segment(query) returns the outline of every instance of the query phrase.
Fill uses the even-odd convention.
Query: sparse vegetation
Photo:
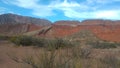
[[[102,41],[104,42],[97,41],[95,42],[89,42],[88,44],[92,46],[93,48],[102,49],[117,48],[118,44],[114,43],[106,42]]]
[[[119,68],[120,66],[120,60],[116,58],[117,57],[112,54],[107,54],[109,55],[106,55],[102,58],[99,59],[100,61],[103,65],[101,67],[103,66],[103,68]]]
[[[33,45],[31,46],[44,47],[49,49],[49,50],[53,49],[57,49],[66,47],[70,47],[73,46],[73,42],[72,44],[70,41],[62,39],[62,38],[46,39],[42,38],[37,38],[29,36],[15,36],[17,37],[12,37],[10,40],[11,42],[19,46],[20,45],[25,46],[29,46]]]
[[[74,67],[70,67],[70,63],[69,65],[71,58],[69,58],[65,59],[66,56],[65,56],[61,54],[62,55],[58,57],[60,58],[57,58],[59,53],[56,51],[55,50],[49,51],[44,50],[43,53],[35,54],[35,56],[28,56],[21,59],[17,57],[12,56],[14,55],[9,56],[16,62],[19,63],[27,64],[31,66],[33,68],[72,68]],[[15,61],[14,59],[15,58]]]
[[[1,35],[0,36],[0,40],[8,40],[9,38],[9,36]]]
[[[91,49],[81,48],[75,47],[75,48],[68,50],[70,49],[65,49],[63,52],[63,49],[55,50],[47,51],[49,50],[44,49],[40,50],[43,52],[39,52],[36,54],[35,52],[35,54],[30,56],[26,56],[22,58],[19,58],[15,56],[15,58],[12,54],[12,58],[10,55],[11,59],[12,59],[16,62],[18,63],[27,64],[33,68],[119,68],[120,66],[120,60],[114,55],[110,53],[109,54],[108,56],[107,54],[100,58],[98,58],[90,57],[92,53],[93,53]]]
[[[74,47],[72,51],[72,55],[77,58],[81,58],[86,59],[90,58],[90,56],[92,52],[92,48],[88,47],[82,47],[78,46],[80,47],[76,46],[78,47]]]
[[[57,21],[53,23],[45,19],[42,19],[24,16],[17,15],[7,13],[9,14],[6,14],[0,15],[0,68],[120,68],[120,31],[119,33],[120,27],[120,21],[102,20],[86,20],[79,22],[81,21],[64,21],[66,20],[61,21]],[[61,3],[63,3],[62,5],[66,5],[67,4],[67,7],[73,8],[75,6],[70,6],[72,5],[70,0],[68,1],[70,2],[64,0],[64,2],[60,1],[60,6],[56,6],[62,9],[61,4]],[[30,3],[27,7],[31,7],[31,4],[36,5],[31,8],[37,7],[39,9],[40,5],[36,2],[34,3]],[[72,2],[76,7],[77,2]],[[22,3],[23,8],[27,6],[23,4]],[[8,5],[4,6],[3,5],[3,10],[5,6],[7,8]],[[17,2],[10,2],[14,4]],[[95,6],[94,4],[90,6]],[[73,9],[69,9],[67,10],[71,10]],[[82,2],[85,3],[87,2]]]
[[[67,40],[66,40],[59,38],[54,38],[56,39],[47,40],[46,46],[49,50],[54,49],[56,49],[68,47],[72,47],[73,45],[73,43]]]
[[[33,38],[29,36],[14,36],[16,37],[11,37],[10,41],[15,44],[19,46],[20,45],[24,46],[28,46],[32,45]]]
[[[119,68],[120,66],[120,62],[119,58],[114,55],[111,53],[105,54],[101,56],[103,57],[95,57],[97,53],[98,52],[94,53],[95,51],[93,50],[104,50],[112,48],[118,48],[116,47],[120,44],[118,43],[113,43],[105,41],[102,41],[98,39],[96,41],[96,37],[93,38],[93,35],[89,35],[90,34],[86,35],[85,36],[83,32],[82,35],[77,34],[82,37],[78,39],[75,39],[78,37],[76,36],[70,39],[73,39],[71,40],[67,39],[69,38],[50,38],[52,39],[45,38],[38,38],[30,36],[14,36],[9,38],[9,40],[13,43],[18,46],[34,46],[39,48],[40,52],[32,54],[33,55],[25,55],[25,57],[14,56],[12,53],[12,55],[8,55],[10,58],[16,62],[21,64],[30,66],[32,68]],[[86,36],[89,36],[89,38]],[[92,41],[91,39],[92,37]],[[22,66],[21,68],[23,68]]]

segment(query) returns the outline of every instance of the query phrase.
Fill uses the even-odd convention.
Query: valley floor
[[[27,47],[21,47],[23,46],[18,47],[11,43],[7,41],[0,41],[0,68],[32,68],[29,64],[19,63],[15,61],[16,56],[19,58],[21,58],[32,55],[33,56],[39,52],[41,53],[42,51],[43,53],[42,48],[36,48],[31,46]],[[78,61],[74,62],[76,63],[76,66],[75,68],[99,68],[97,67],[101,68],[105,68],[106,66],[106,65],[102,67],[103,66],[98,66],[100,65],[100,64],[96,64],[100,62],[95,61],[95,59],[102,58],[106,55],[109,56],[113,56],[117,57],[117,60],[119,60],[118,64],[119,62],[120,64],[120,48],[118,47],[119,48],[107,49],[92,49],[92,51],[90,57],[93,57],[90,59],[88,61],[86,57],[84,60],[84,58],[80,60],[81,61],[80,63],[82,64],[77,64]],[[59,49],[57,53],[59,56],[59,51],[60,53],[60,54],[64,52],[65,54],[67,51],[67,55],[68,54],[72,53],[71,49],[61,49],[61,52]],[[115,60],[113,60],[109,59],[108,62],[109,60],[112,64],[111,66],[113,65],[114,66],[114,63],[115,63],[118,61],[114,62]],[[109,65],[108,63],[108,68],[114,68],[112,67],[109,67]],[[115,67],[116,68],[120,68],[120,67],[116,66],[118,67]],[[19,60],[21,61],[21,59],[16,59]],[[112,57],[113,59],[115,58],[113,57]],[[105,62],[104,60],[103,62]],[[92,61],[94,62],[91,62]],[[104,64],[101,64],[102,65]],[[86,67],[87,66],[89,67]]]

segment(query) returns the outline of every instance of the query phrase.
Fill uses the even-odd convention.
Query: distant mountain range
[[[9,14],[4,14],[0,15],[0,24],[17,24],[21,23],[24,24],[22,23],[35,24],[43,26],[50,25],[51,25],[51,22],[49,20],[37,18],[30,17],[24,16],[13,14],[7,13]]]
[[[46,19],[35,18],[31,17],[18,15],[9,13],[8,14],[4,14],[0,15],[0,24],[21,24],[25,23],[30,24],[34,24],[42,26],[47,26],[52,24],[52,22]],[[62,20],[54,22],[55,25],[116,25],[120,24],[120,20],[116,20],[116,21],[109,20],[95,19],[88,19],[90,20],[85,20],[81,22],[79,21],[78,21],[70,20],[72,21],[68,20]]]
[[[74,36],[72,35],[76,34],[82,30],[85,31],[83,30],[88,30],[95,34],[96,36],[97,37],[98,37],[103,40],[111,41],[120,42],[120,20],[113,21],[111,20],[94,19],[85,20],[81,22],[80,21],[68,20],[63,20],[57,21],[53,23],[48,20],[44,19],[30,17],[24,16],[13,14],[4,14],[0,15],[0,34],[5,35],[28,35],[42,37],[49,37],[47,38],[55,37],[59,37]]]

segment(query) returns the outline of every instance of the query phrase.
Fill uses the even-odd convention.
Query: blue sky
[[[12,13],[26,16],[30,16],[40,18],[44,18],[49,20],[53,22],[59,20],[78,20],[82,21],[80,20],[91,19],[107,19],[116,20],[120,20],[120,0],[0,0],[0,14],[8,13]]]

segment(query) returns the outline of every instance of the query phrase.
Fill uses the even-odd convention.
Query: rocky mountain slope
[[[96,19],[89,19],[91,20],[87,20],[81,21],[83,22],[79,25],[120,25],[120,20],[112,21],[113,20],[108,20]]]
[[[24,23],[35,24],[43,26],[50,25],[51,25],[51,22],[45,19],[36,18],[24,16],[13,14],[7,13],[9,14],[4,14],[0,15],[0,24],[13,24]]]
[[[108,41],[116,42],[120,42],[120,20],[115,21],[109,20],[94,19],[90,20],[85,20],[81,22],[77,21],[68,21],[70,20],[66,21],[65,20],[59,21],[57,21],[53,24],[52,25],[50,21],[47,21],[49,20],[35,18],[22,16],[13,14],[2,14],[4,15],[0,15],[0,34],[9,35],[18,35],[20,34],[36,36],[41,37],[45,37],[49,38],[54,37],[63,37],[72,36],[72,35],[77,33],[83,30],[88,30],[94,34],[94,35],[100,39]]]
[[[7,35],[5,34],[10,35],[16,35],[31,31],[37,30],[44,26],[48,26],[51,25],[51,22],[45,19],[42,19],[30,17],[24,16],[13,14],[9,14],[11,13],[7,14],[4,14],[0,15],[0,33],[3,34]]]

